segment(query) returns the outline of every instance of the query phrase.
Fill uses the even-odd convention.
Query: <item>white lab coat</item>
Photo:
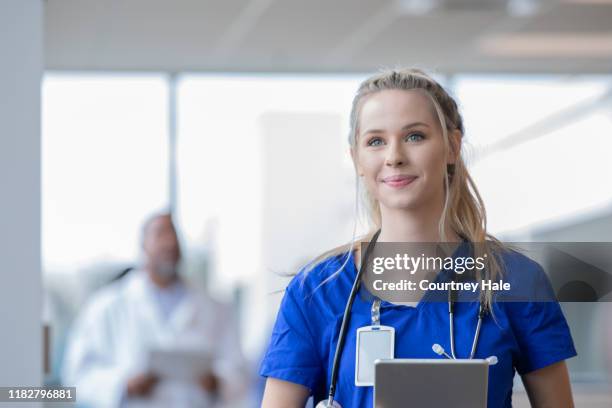
[[[134,270],[121,280],[110,285],[94,295],[74,325],[68,341],[62,379],[65,386],[76,386],[77,403],[82,406],[107,408],[140,406],[153,407],[188,407],[235,406],[247,385],[245,366],[239,343],[237,326],[229,307],[213,300],[197,289],[188,286],[186,294],[174,308],[168,318],[164,319],[153,293],[150,279],[144,270]],[[213,371],[221,380],[221,398],[214,405],[212,398],[195,383],[160,381],[155,387],[152,396],[145,401],[125,398],[127,379],[146,371],[150,349],[160,348],[197,348],[216,356]]]

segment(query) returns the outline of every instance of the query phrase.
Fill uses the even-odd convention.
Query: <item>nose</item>
[[[393,167],[404,165],[406,161],[406,158],[404,152],[400,143],[396,142],[393,142],[388,145],[387,156],[386,154],[385,165]]]

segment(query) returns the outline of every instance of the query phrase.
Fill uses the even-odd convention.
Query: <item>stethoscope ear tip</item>
[[[435,343],[434,345],[433,343],[432,349],[435,353],[441,356],[443,356],[449,359],[455,359],[453,356],[449,355],[441,345],[437,343]]]
[[[433,344],[432,349],[434,352],[435,353],[439,355],[443,355],[444,351],[444,349],[440,345],[436,343],[437,344]]]

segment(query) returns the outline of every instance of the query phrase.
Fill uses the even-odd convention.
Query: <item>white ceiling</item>
[[[536,4],[536,12],[522,16],[510,13],[505,0],[154,0],[47,0],[45,15],[46,68],[54,70],[97,70],[287,72],[361,72],[396,65],[418,66],[443,72],[612,73],[612,0],[519,0],[516,4]],[[421,15],[410,14],[410,8],[429,6],[433,9]]]

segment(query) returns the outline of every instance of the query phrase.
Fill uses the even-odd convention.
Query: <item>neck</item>
[[[378,242],[440,242],[441,238],[438,227],[439,222],[441,218],[443,209],[443,202],[439,206],[435,206],[415,210],[411,209],[391,209],[381,206],[381,216],[382,220],[381,231]],[[448,225],[445,232],[447,242],[458,242],[462,240]]]
[[[152,267],[147,267],[146,270],[149,278],[154,285],[161,289],[164,289],[170,287],[178,281],[178,275],[175,273],[172,277],[166,278],[162,278],[155,273],[151,268]]]

